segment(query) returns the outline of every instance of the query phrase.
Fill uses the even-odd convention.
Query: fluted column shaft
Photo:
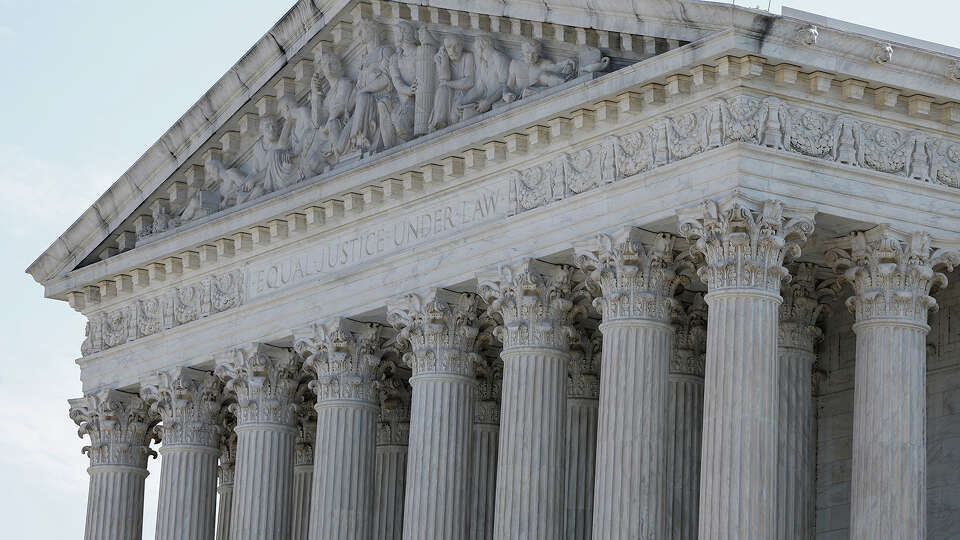
[[[495,538],[500,540],[515,539],[532,540],[544,538],[561,538],[564,530],[564,509],[566,398],[568,352],[551,349],[505,349],[502,355],[504,366],[495,514]]]
[[[411,414],[410,448],[407,477],[404,525],[404,538],[429,540],[466,539],[467,523],[470,447],[473,417],[473,391],[475,383],[472,376],[453,376],[449,374],[415,374],[410,381],[413,388]]]
[[[926,491],[925,418],[926,396],[925,388],[926,366],[925,358],[927,326],[896,321],[873,320],[854,324],[857,349],[854,394],[853,457],[851,515],[851,540],[879,539],[923,540],[926,536]]]
[[[724,290],[721,294],[710,293],[705,297],[710,311],[708,327],[704,399],[703,445],[700,500],[700,538],[768,540],[774,530],[776,511],[775,501],[778,425],[777,312],[781,301],[779,295]]]
[[[375,446],[376,434],[377,407],[375,403],[355,402],[317,401],[317,437],[314,458],[315,462],[311,512],[310,538],[316,540],[332,538],[347,540],[370,540],[372,533],[372,524],[374,509],[374,485],[376,458]]]
[[[294,504],[292,528],[292,538],[295,540],[305,540],[308,538],[309,524],[310,501],[312,488],[312,480],[314,469],[312,463],[294,466],[293,487],[293,494]]]
[[[779,347],[780,376],[780,406],[779,415],[777,505],[777,539],[811,538],[812,500],[812,490],[809,471],[814,466],[811,441],[813,424],[812,383],[812,368],[815,357],[814,352],[795,348]]]
[[[695,540],[698,534],[699,512],[699,497],[703,416],[704,380],[702,376],[670,372],[667,396],[666,446],[667,494],[666,498],[667,540]]]
[[[88,472],[90,479],[86,511],[85,540],[140,540],[142,536],[144,481],[148,474],[146,467],[148,456],[155,455],[149,448],[151,427],[158,421],[150,412],[144,401],[134,394],[108,390],[69,400],[70,416],[79,426],[78,434],[89,436],[91,444],[82,450],[91,458]]]
[[[92,466],[88,469],[90,480],[88,492],[85,533],[84,540],[142,540],[142,532],[144,489],[144,481],[148,474],[146,468],[110,465]]]
[[[471,447],[470,502],[470,510],[468,514],[470,521],[469,540],[492,540],[494,535],[494,514],[496,495],[496,482],[499,439],[499,425],[488,423],[474,423]]]
[[[237,461],[231,529],[232,540],[264,540],[272,538],[288,538],[291,532],[293,473],[293,456],[296,433],[294,425],[258,424],[237,424]]]
[[[233,491],[234,485],[232,479],[229,483],[221,481],[218,488],[219,498],[217,521],[216,540],[231,540],[230,529],[230,523],[232,519]]]
[[[399,540],[403,538],[406,484],[408,467],[408,446],[399,444],[377,445],[376,452],[376,464],[374,494],[373,538],[387,540]]]
[[[583,397],[568,398],[567,405],[565,502],[565,540],[588,540],[592,538],[594,507],[594,495],[599,405],[598,399]]]
[[[156,526],[156,538],[167,540],[209,540],[214,539],[217,495],[217,463],[220,450],[215,447],[182,445],[164,445],[160,451],[162,462]]]
[[[603,370],[600,393],[594,528],[593,537],[599,539],[662,538],[664,527],[664,504],[666,500],[665,449],[664,433],[667,373],[673,339],[673,330],[669,324],[655,321],[629,320],[602,323],[601,329],[603,333],[602,360]]]

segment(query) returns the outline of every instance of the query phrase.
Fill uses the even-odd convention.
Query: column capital
[[[362,402],[373,405],[378,402],[374,387],[374,370],[381,360],[382,329],[379,325],[358,322],[342,318],[336,318],[325,324],[317,324],[295,331],[295,351],[304,358],[304,370],[316,378],[309,383],[309,388],[316,394],[319,407],[323,402],[345,400]]]
[[[481,424],[500,425],[500,406],[502,390],[503,368],[503,361],[498,357],[488,357],[484,356],[476,366],[476,377],[477,383],[474,395],[474,424]]]
[[[669,373],[676,375],[690,375],[698,377],[704,377],[707,334],[707,320],[708,310],[701,293],[696,293],[689,305],[678,304],[678,308],[673,311],[672,323],[675,331],[675,337],[673,354],[670,362]]]
[[[314,447],[316,435],[316,421],[315,417],[311,419],[302,417],[298,423],[298,431],[295,446],[294,466],[308,466],[313,464],[314,460]]]
[[[391,445],[407,446],[409,439],[411,412],[411,389],[408,382],[401,374],[400,368],[391,362],[384,362],[379,370],[380,374],[376,384],[377,394],[380,405],[377,426],[376,442],[378,446]]]
[[[554,265],[531,259],[525,259],[517,263],[502,266],[495,271],[484,272],[478,275],[478,292],[488,305],[488,312],[501,320],[503,324],[494,329],[494,334],[503,344],[504,350],[529,347],[553,349],[565,352],[569,351],[569,340],[572,330],[569,324],[569,317],[572,306],[573,268],[565,265]]]
[[[414,378],[420,375],[449,375],[472,377],[477,356],[475,349],[478,325],[479,296],[468,293],[457,293],[441,289],[432,289],[423,294],[409,294],[388,304],[388,322],[399,330],[396,341],[409,343],[411,351],[403,354],[403,361],[412,368]]]
[[[221,381],[211,373],[187,367],[177,367],[161,372],[141,382],[140,396],[149,406],[151,411],[161,418],[162,422],[157,428],[161,435],[164,447],[179,445],[193,445],[215,448],[219,447],[220,433],[218,419],[223,399],[223,387]]]
[[[856,316],[857,323],[875,320],[900,320],[907,323],[926,324],[928,311],[937,309],[937,302],[929,293],[934,286],[945,287],[947,283],[946,275],[934,269],[942,267],[952,270],[955,265],[960,264],[960,253],[954,249],[934,249],[929,235],[924,232],[904,233],[896,231],[887,225],[881,225],[866,231],[856,231],[827,243],[826,263],[843,276],[843,280],[851,284],[855,293],[846,300],[846,305]]]
[[[83,447],[82,452],[89,456],[91,466],[115,465],[141,468],[145,469],[148,457],[157,455],[148,447],[152,439],[152,428],[158,420],[150,411],[142,399],[135,394],[113,390],[106,390],[70,400],[70,417],[79,427],[78,433],[81,438],[85,435],[90,437],[91,445]]]
[[[599,329],[586,327],[582,325],[576,329],[570,345],[571,352],[568,368],[567,398],[598,399],[600,391],[600,355],[602,343],[602,334]]]
[[[229,407],[236,417],[238,428],[250,424],[278,424],[286,426],[295,426],[297,412],[296,393],[300,376],[300,359],[287,349],[258,343],[236,348],[217,359],[215,374],[225,382],[225,391],[235,393],[237,402]]]
[[[653,234],[635,227],[625,227],[612,234],[600,234],[592,240],[576,243],[574,247],[576,263],[587,275],[588,284],[599,287],[602,295],[594,300],[595,307],[601,311],[605,322],[629,319],[644,319],[667,322],[674,303],[673,296],[678,286],[687,280],[683,270],[692,270],[692,264],[684,257],[676,258],[674,249],[676,237],[667,233]]]
[[[698,277],[714,292],[724,290],[751,290],[762,293],[779,295],[781,282],[789,275],[783,264],[785,258],[799,257],[801,246],[813,231],[815,211],[811,209],[786,209],[781,201],[773,200],[758,203],[737,194],[722,201],[706,200],[696,207],[678,211],[680,234],[696,243],[690,250],[704,259],[698,270]]]
[[[789,266],[791,281],[784,285],[781,290],[783,301],[779,309],[778,346],[813,352],[816,344],[822,337],[822,330],[816,325],[819,318],[828,310],[828,306],[823,302],[823,298],[830,295],[833,291],[822,283],[818,286],[815,274],[815,265],[808,263],[796,263]]]

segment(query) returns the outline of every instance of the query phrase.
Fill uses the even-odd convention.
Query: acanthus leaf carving
[[[697,292],[687,306],[678,302],[671,315],[675,333],[673,354],[670,362],[669,371],[670,375],[684,375],[704,378],[707,334],[707,320],[708,310],[702,294]]]
[[[185,367],[177,367],[160,373],[141,384],[140,396],[150,406],[150,410],[161,418],[162,422],[157,428],[165,445],[192,445],[219,448],[221,436],[219,420],[223,398],[222,383],[211,373]]]
[[[459,376],[473,378],[474,366],[480,359],[476,351],[477,322],[479,299],[476,295],[468,293],[455,293],[435,288],[422,295],[412,293],[387,305],[388,322],[398,329],[397,341],[409,343],[411,351],[403,355],[403,359],[413,370],[414,378],[422,374]]]
[[[153,438],[152,431],[158,420],[141,398],[134,394],[112,390],[104,390],[84,397],[70,400],[70,417],[79,427],[78,433],[81,438],[86,435],[90,437],[90,444],[81,450],[89,456],[91,466],[117,465],[145,469],[148,457],[157,455],[149,446]]]
[[[323,406],[325,402],[350,401],[373,404],[377,401],[375,389],[375,369],[380,362],[382,341],[381,328],[375,324],[353,322],[339,317],[326,324],[317,324],[297,332],[294,346],[296,353],[304,358],[304,370],[315,378],[308,384],[317,397],[317,407]]]
[[[255,424],[276,424],[293,428],[296,424],[298,411],[297,390],[299,385],[301,362],[298,356],[287,349],[258,343],[233,349],[217,360],[215,375],[225,382],[224,391],[235,396],[236,402],[230,405],[230,411],[236,416],[238,427]]]

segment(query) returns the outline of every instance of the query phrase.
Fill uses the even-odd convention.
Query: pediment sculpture
[[[324,173],[338,166],[381,152],[421,136],[456,125],[501,106],[526,99],[577,78],[610,70],[611,60],[599,48],[585,44],[560,46],[570,57],[549,58],[541,41],[525,36],[510,36],[516,56],[507,53],[493,31],[467,35],[456,28],[401,20],[390,27],[372,19],[363,19],[356,25],[355,42],[339,52],[327,46],[314,58],[314,72],[308,92],[298,98],[294,92],[279,96],[273,111],[259,117],[259,135],[247,149],[227,158],[219,153],[205,161],[203,181],[189,186],[185,198],[153,206],[153,226],[140,231],[140,237],[162,232],[230,207],[247,202]],[[355,65],[353,76],[345,59],[349,57]]]

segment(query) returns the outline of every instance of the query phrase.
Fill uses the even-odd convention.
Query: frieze
[[[839,114],[793,104],[772,96],[764,98],[747,95],[737,95],[716,99],[692,111],[652,119],[626,133],[609,136],[581,150],[561,153],[548,161],[511,172],[512,195],[518,212],[528,211],[723,146],[735,143],[751,144],[954,188],[960,188],[960,141],[901,127],[860,119],[848,114]]]
[[[174,287],[158,295],[138,299],[110,310],[90,315],[86,327],[86,337],[81,346],[81,355],[86,356],[178,326],[237,307],[244,302],[244,274],[242,270],[235,270],[230,272],[208,276],[198,281]]]

